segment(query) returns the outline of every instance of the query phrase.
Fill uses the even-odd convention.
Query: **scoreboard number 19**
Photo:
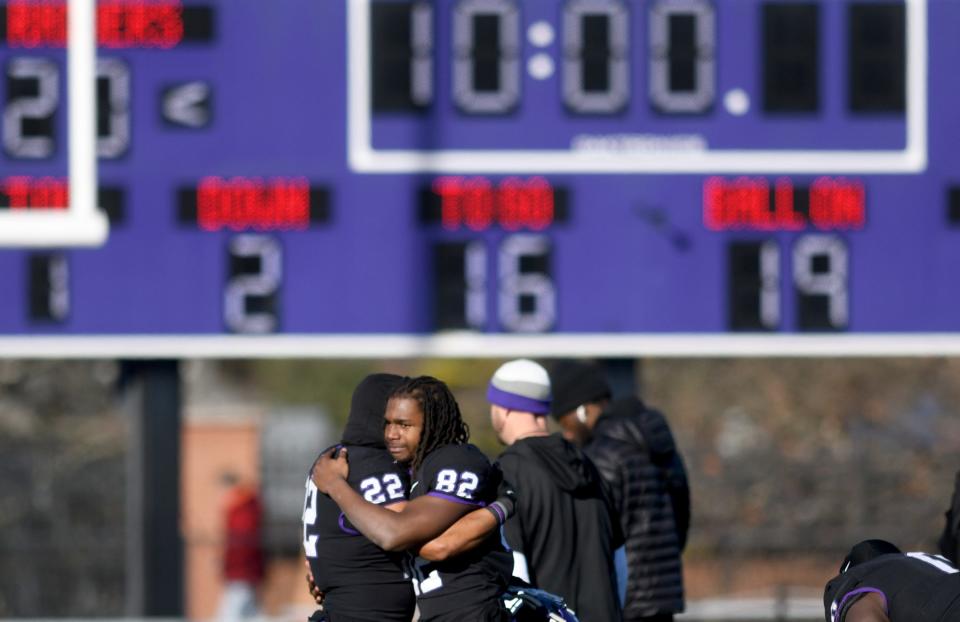
[[[792,288],[795,299],[795,321],[797,329],[803,331],[838,331],[847,329],[849,314],[848,287],[848,251],[845,242],[835,235],[807,234],[798,237],[792,246],[791,263]],[[730,329],[736,331],[776,331],[782,328],[784,315],[781,276],[785,268],[780,246],[773,240],[732,242],[728,251],[729,279]]]

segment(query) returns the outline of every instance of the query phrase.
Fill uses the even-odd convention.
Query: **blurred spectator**
[[[224,586],[218,614],[218,619],[224,622],[258,616],[257,589],[264,576],[264,563],[261,539],[262,506],[256,489],[242,481],[233,473],[225,473],[222,477],[222,483],[228,488],[225,505],[225,545],[223,561]]]
[[[629,621],[668,621],[684,608],[681,554],[686,542],[690,518],[689,488],[685,468],[669,427],[662,414],[645,406],[639,399],[632,397],[611,402],[611,390],[599,366],[584,362],[565,360],[557,363],[551,371],[553,391],[552,413],[557,419],[567,439],[583,445],[585,453],[593,460],[609,488],[626,540],[627,583],[623,619]]]
[[[951,561],[955,566],[958,562],[958,544],[960,544],[960,472],[955,475],[954,491],[951,500],[951,504],[946,513],[945,518],[945,526],[939,541],[939,548],[942,555]]]
[[[854,546],[841,564],[839,574],[827,583],[824,594],[824,614],[826,622],[917,622],[952,621],[960,619],[960,576],[957,569],[944,558],[923,553],[902,553],[898,547],[884,540],[865,540]]]
[[[519,563],[515,565],[514,574],[538,587],[563,597],[582,622],[607,622],[620,619],[620,600],[613,552],[624,543],[619,520],[605,491],[603,482],[596,468],[580,449],[557,434],[548,434],[546,418],[550,410],[550,383],[547,371],[534,361],[519,359],[503,364],[492,376],[487,393],[493,429],[506,448],[498,460],[506,479],[518,497],[516,515],[504,524],[504,536]],[[528,571],[525,577],[518,567]]]

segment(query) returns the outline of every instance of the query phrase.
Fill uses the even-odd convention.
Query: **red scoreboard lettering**
[[[201,180],[197,190],[197,223],[205,231],[216,231],[226,228],[239,231],[250,228],[262,230],[304,230],[310,225],[310,188],[307,179],[276,179],[265,182],[259,179],[239,178],[224,179],[217,177],[208,177]]]
[[[102,0],[97,6],[97,32],[99,45],[108,48],[172,48],[183,40],[184,30],[181,4],[179,0],[158,0],[151,2],[140,0]],[[7,6],[6,44],[12,47],[34,48],[39,47],[64,47],[66,43],[67,8],[63,0],[11,0]]]
[[[762,178],[739,178],[732,180],[712,176],[705,181],[703,195],[703,211],[704,225],[711,230],[746,229],[765,230],[801,230],[811,226],[824,230],[862,229],[866,221],[865,188],[859,181],[822,177],[814,180],[808,188],[797,187],[789,178],[779,178],[773,184],[772,194],[769,181]]]
[[[487,178],[440,177],[434,181],[433,191],[441,200],[441,223],[444,229],[457,230],[464,226],[474,231],[484,231],[495,225],[509,231],[523,229],[542,230],[553,224],[555,215],[554,190],[546,180],[540,177],[534,177],[526,180],[515,177],[506,178],[495,185]]]

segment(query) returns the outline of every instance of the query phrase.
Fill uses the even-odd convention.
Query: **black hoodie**
[[[510,548],[525,555],[531,584],[563,597],[582,622],[605,622],[619,620],[621,616],[613,551],[623,543],[618,519],[605,492],[599,473],[591,462],[581,451],[558,435],[522,438],[506,449],[499,459],[505,480],[515,489],[518,500],[516,514],[505,524],[504,533]]]
[[[384,415],[389,395],[405,381],[406,377],[384,373],[375,373],[367,376],[358,384],[352,395],[349,415],[342,437],[342,444],[349,446],[359,446],[385,449],[384,432]]]
[[[353,527],[330,497],[319,493],[308,476],[303,518],[304,549],[317,585],[325,594],[324,608],[331,620],[349,622],[409,622],[413,614],[415,599],[411,583],[404,575],[401,565],[402,555],[387,553],[368,540]],[[349,448],[349,484],[368,501],[381,505],[407,500],[409,488],[409,475],[407,469],[396,463],[384,447],[383,418],[388,396],[405,379],[389,374],[373,374],[366,377],[354,391],[349,417],[342,438],[342,444]]]

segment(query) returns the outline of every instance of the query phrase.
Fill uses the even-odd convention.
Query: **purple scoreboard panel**
[[[432,334],[454,330],[490,334],[912,334],[960,332],[960,77],[952,66],[960,57],[960,1],[929,0],[100,0],[98,7],[97,114],[100,204],[110,217],[110,237],[100,248],[0,249],[0,335],[297,335]],[[61,0],[0,1],[0,208],[30,211],[67,202],[66,7]]]

